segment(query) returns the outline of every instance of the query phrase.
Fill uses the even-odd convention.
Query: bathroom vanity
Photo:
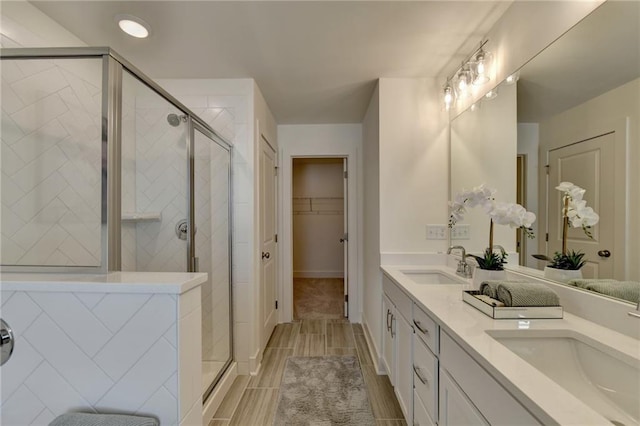
[[[70,411],[137,414],[155,417],[164,425],[202,425],[201,306],[201,287],[208,275],[203,273],[163,273],[115,272],[107,274],[86,275],[40,274],[2,274],[1,289],[2,317],[12,329],[15,339],[12,357],[1,367],[2,402],[1,423],[9,425],[47,424],[57,416]]]
[[[455,275],[453,269],[445,266],[413,267],[383,266],[383,331],[381,363],[387,371],[408,423],[416,425],[433,425],[488,424],[492,425],[571,424],[637,424],[640,419],[640,340],[580,317],[566,311],[563,319],[494,320],[462,301],[462,290],[471,288],[470,282]],[[635,321],[635,330],[640,332],[640,322]],[[570,297],[561,293],[561,303]],[[624,319],[633,322],[634,318],[628,317]]]

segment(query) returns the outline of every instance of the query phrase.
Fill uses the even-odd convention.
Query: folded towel
[[[126,415],[104,414],[80,413],[67,413],[59,416],[50,423],[49,426],[159,426],[159,422],[155,419],[150,417],[145,417]]]
[[[505,307],[504,303],[501,302],[486,295],[476,295],[475,297],[490,305],[494,307]]]
[[[616,280],[610,279],[573,279],[568,281],[568,284],[574,286],[581,288],[586,288],[586,286],[594,283],[603,282],[616,282]]]
[[[525,283],[525,281],[515,280],[511,281],[505,280],[488,280],[482,282],[479,288],[480,293],[484,295],[488,296],[493,299],[497,299],[497,290],[498,286],[502,283]]]
[[[640,282],[628,281],[593,280],[584,286],[585,289],[632,302],[637,304],[640,300]]]
[[[559,300],[558,295],[544,284],[520,282],[516,283],[508,282],[504,282],[498,285],[497,292],[498,299],[508,307],[533,306],[559,306]]]

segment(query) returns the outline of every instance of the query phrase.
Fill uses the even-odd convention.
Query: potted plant
[[[534,255],[535,258],[545,260],[551,262],[544,268],[544,274],[545,278],[565,282],[571,279],[582,278],[581,268],[587,263],[584,259],[585,254],[581,252],[567,249],[567,240],[569,227],[577,228],[581,228],[587,237],[594,239],[590,228],[599,222],[599,216],[592,208],[587,206],[586,202],[583,198],[586,190],[570,182],[563,182],[555,188],[562,192],[562,251],[554,254],[553,259],[543,255]]]
[[[527,238],[535,238],[531,226],[536,219],[535,214],[526,210],[523,206],[514,203],[496,202],[494,198],[496,190],[488,187],[483,184],[470,190],[464,190],[456,194],[454,201],[450,202],[451,210],[449,221],[449,228],[453,227],[457,222],[463,219],[468,208],[479,206],[490,216],[489,243],[482,256],[470,255],[478,262],[478,267],[474,269],[473,280],[474,286],[478,288],[482,281],[489,279],[505,279],[504,266],[506,262],[507,254],[503,247],[494,244],[493,236],[494,224],[507,225],[513,228],[522,228]]]

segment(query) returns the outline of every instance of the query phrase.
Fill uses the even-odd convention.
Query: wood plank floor
[[[272,426],[277,405],[278,393],[286,358],[292,356],[356,355],[359,361],[377,426],[388,425],[406,426],[401,410],[387,376],[376,374],[367,345],[362,326],[358,324],[351,324],[345,319],[312,319],[283,324],[279,324],[274,331],[265,351],[261,370],[257,376],[238,376],[208,426]]]

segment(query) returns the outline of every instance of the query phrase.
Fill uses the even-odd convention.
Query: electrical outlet
[[[451,230],[451,239],[454,240],[469,240],[470,238],[470,225],[468,224],[458,224],[453,226]]]
[[[426,225],[426,239],[431,240],[447,240],[447,225]]]

